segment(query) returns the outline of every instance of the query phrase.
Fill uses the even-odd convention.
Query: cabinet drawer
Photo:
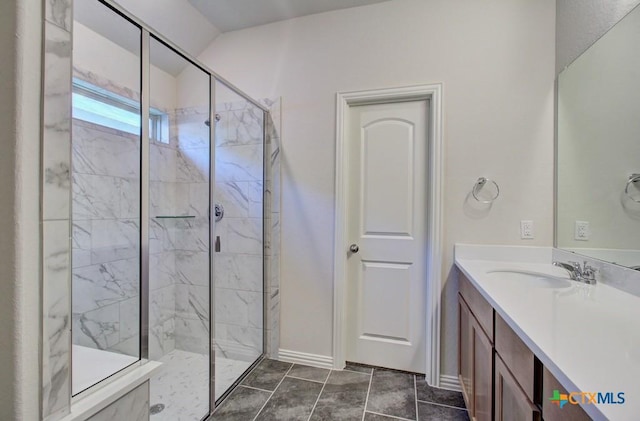
[[[484,298],[480,293],[471,283],[464,274],[460,273],[459,284],[460,293],[478,322],[492,343],[494,340],[493,317],[493,308]]]
[[[548,370],[544,367],[543,372],[543,379],[542,412],[545,421],[586,421],[591,419],[580,406],[569,403],[565,404],[562,409],[558,405],[551,403],[550,398],[554,395],[554,390],[558,390],[560,394],[567,394],[566,390]]]
[[[495,348],[500,357],[508,368],[530,401],[534,401],[535,358],[533,353],[507,324],[496,312],[495,319]]]
[[[494,387],[495,405],[495,415],[494,419],[497,421],[541,421],[541,414],[539,410],[528,398],[509,371],[497,353],[495,359],[495,383]]]

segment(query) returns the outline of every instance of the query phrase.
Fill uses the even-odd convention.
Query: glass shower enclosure
[[[72,393],[76,396],[148,359],[163,362],[162,371],[151,380],[150,403],[153,420],[201,420],[208,416],[216,404],[264,355],[264,133],[265,109],[109,0],[89,0],[74,3],[72,162],[72,339]]]

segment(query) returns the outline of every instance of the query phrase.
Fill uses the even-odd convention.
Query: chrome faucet
[[[568,271],[571,279],[579,282],[583,282],[589,284],[595,284],[596,282],[595,274],[597,271],[597,269],[591,266],[585,260],[581,268],[580,263],[571,261],[567,263],[557,261],[553,261],[552,265],[560,267]]]

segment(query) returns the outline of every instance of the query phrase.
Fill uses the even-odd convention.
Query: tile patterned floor
[[[348,364],[345,370],[337,371],[281,362],[267,359],[261,362],[236,390],[221,404],[210,420],[215,421],[287,421],[291,420],[310,421],[382,421],[405,420],[422,421],[426,420],[469,421],[461,393],[432,388],[426,384],[423,376],[383,369]]]
[[[151,414],[151,421],[187,421],[199,420],[209,412],[209,356],[178,350],[174,350],[160,359],[163,365],[159,373],[150,380],[150,406],[161,404],[165,408],[160,412]],[[216,396],[220,396],[251,366],[251,362],[240,361],[216,357]]]

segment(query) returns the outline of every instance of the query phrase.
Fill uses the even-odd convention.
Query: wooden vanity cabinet
[[[462,273],[460,278],[459,309],[459,378],[467,408],[471,419],[479,421],[490,420],[521,420],[540,421],[542,416],[536,402],[536,361],[533,354],[499,315],[494,312],[493,308]]]
[[[490,305],[464,274],[460,274],[459,281],[460,289],[458,298],[459,308],[459,379],[470,418],[474,420],[521,421],[580,421],[591,419],[580,406],[567,404],[561,409],[549,401],[555,389],[563,393],[567,392],[500,315]]]
[[[494,389],[495,397],[495,421],[510,421],[514,420],[529,421],[541,421],[541,413],[538,407],[531,402],[503,361],[497,353],[495,359],[495,385]]]
[[[459,378],[467,408],[471,419],[479,421],[492,420],[493,400],[492,392],[493,378],[493,311],[491,307],[481,296],[470,284],[462,285],[459,298]],[[485,326],[490,327],[491,337],[486,331]],[[464,279],[463,283],[469,283],[468,279]],[[482,319],[483,323],[478,320],[478,316]],[[488,305],[490,312],[486,311]]]

